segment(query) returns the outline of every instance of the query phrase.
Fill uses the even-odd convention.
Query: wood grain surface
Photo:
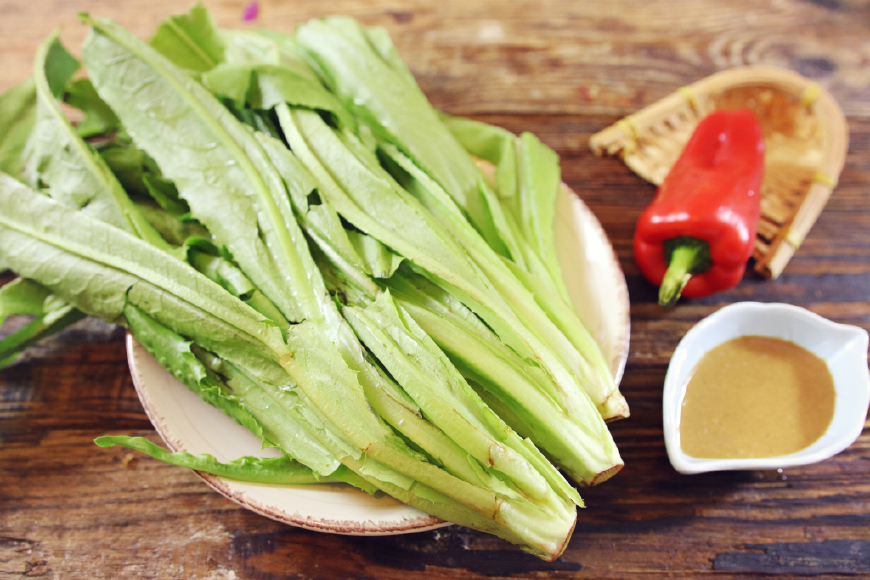
[[[834,320],[870,329],[870,4],[866,0],[692,1],[525,2],[405,1],[261,2],[258,21],[241,23],[244,1],[205,1],[221,26],[268,26],[288,30],[308,18],[337,12],[385,26],[435,106],[519,131],[532,131],[561,155],[564,180],[581,195],[605,227],[625,271],[631,298],[631,347],[622,389],[631,407],[632,417],[611,426],[627,466],[614,480],[582,492],[587,504],[563,558],[547,564],[493,537],[454,526],[432,532],[390,537],[348,537],[298,530],[251,513],[211,491],[195,474],[120,450],[95,448],[92,438],[107,433],[142,435],[158,440],[140,406],[127,369],[121,330],[89,318],[35,348],[0,375],[0,580],[23,578],[271,579],[282,578],[696,578],[714,575],[740,579],[763,576],[870,577],[870,432],[835,458],[802,468],[680,476],[669,466],[663,443],[661,393],[668,362],[679,340],[694,323],[727,303],[749,300],[789,302]],[[656,305],[656,290],[640,277],[630,249],[634,222],[655,191],[616,160],[595,158],[587,145],[590,135],[685,84],[730,66],[760,63],[788,68],[814,79],[837,99],[849,120],[851,144],[839,187],[784,274],[774,282],[750,273],[735,289],[665,311]],[[27,77],[37,42],[61,25],[64,41],[76,50],[85,33],[75,17],[80,10],[114,18],[143,37],[166,15],[188,8],[167,0],[129,1],[0,0],[0,91]],[[4,335],[24,322],[14,318],[3,329]]]

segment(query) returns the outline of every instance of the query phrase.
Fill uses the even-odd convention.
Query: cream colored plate
[[[385,495],[371,496],[350,486],[326,484],[302,486],[279,486],[237,482],[206,474],[200,474],[207,484],[226,497],[255,512],[288,524],[314,530],[353,535],[387,535],[422,531],[448,525],[441,520],[404,505]],[[624,275],[601,225],[583,202],[567,188],[563,188],[557,211],[556,241],[561,251],[559,257],[570,293],[581,315],[599,341],[616,377],[620,381],[627,356],[629,336],[629,301]],[[264,455],[259,439],[218,410],[208,405],[169,374],[128,333],[127,348],[130,369],[139,397],[153,425],[170,448],[195,454],[208,453],[223,461],[230,461],[245,455]]]

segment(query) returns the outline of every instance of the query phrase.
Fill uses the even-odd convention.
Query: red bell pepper
[[[635,260],[644,276],[651,282],[660,286],[659,303],[671,306],[682,294],[693,299],[735,286],[741,279],[753,250],[760,213],[760,188],[764,171],[764,143],[762,130],[755,116],[749,109],[715,111],[700,122],[679,158],[659,188],[653,201],[641,215],[637,223],[634,239]]]

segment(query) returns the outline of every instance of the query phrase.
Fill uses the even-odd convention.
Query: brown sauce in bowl
[[[789,454],[808,447],[824,433],[833,418],[835,395],[833,379],[825,362],[805,349],[789,341],[761,336],[744,336],[723,343],[706,353],[690,375],[681,406],[679,427],[681,446],[684,453],[695,458],[763,458]]]

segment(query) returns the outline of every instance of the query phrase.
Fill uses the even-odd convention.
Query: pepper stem
[[[710,264],[709,246],[706,241],[684,236],[665,241],[665,257],[670,261],[661,285],[659,293],[659,304],[666,307],[674,306],[692,275],[706,271]]]

